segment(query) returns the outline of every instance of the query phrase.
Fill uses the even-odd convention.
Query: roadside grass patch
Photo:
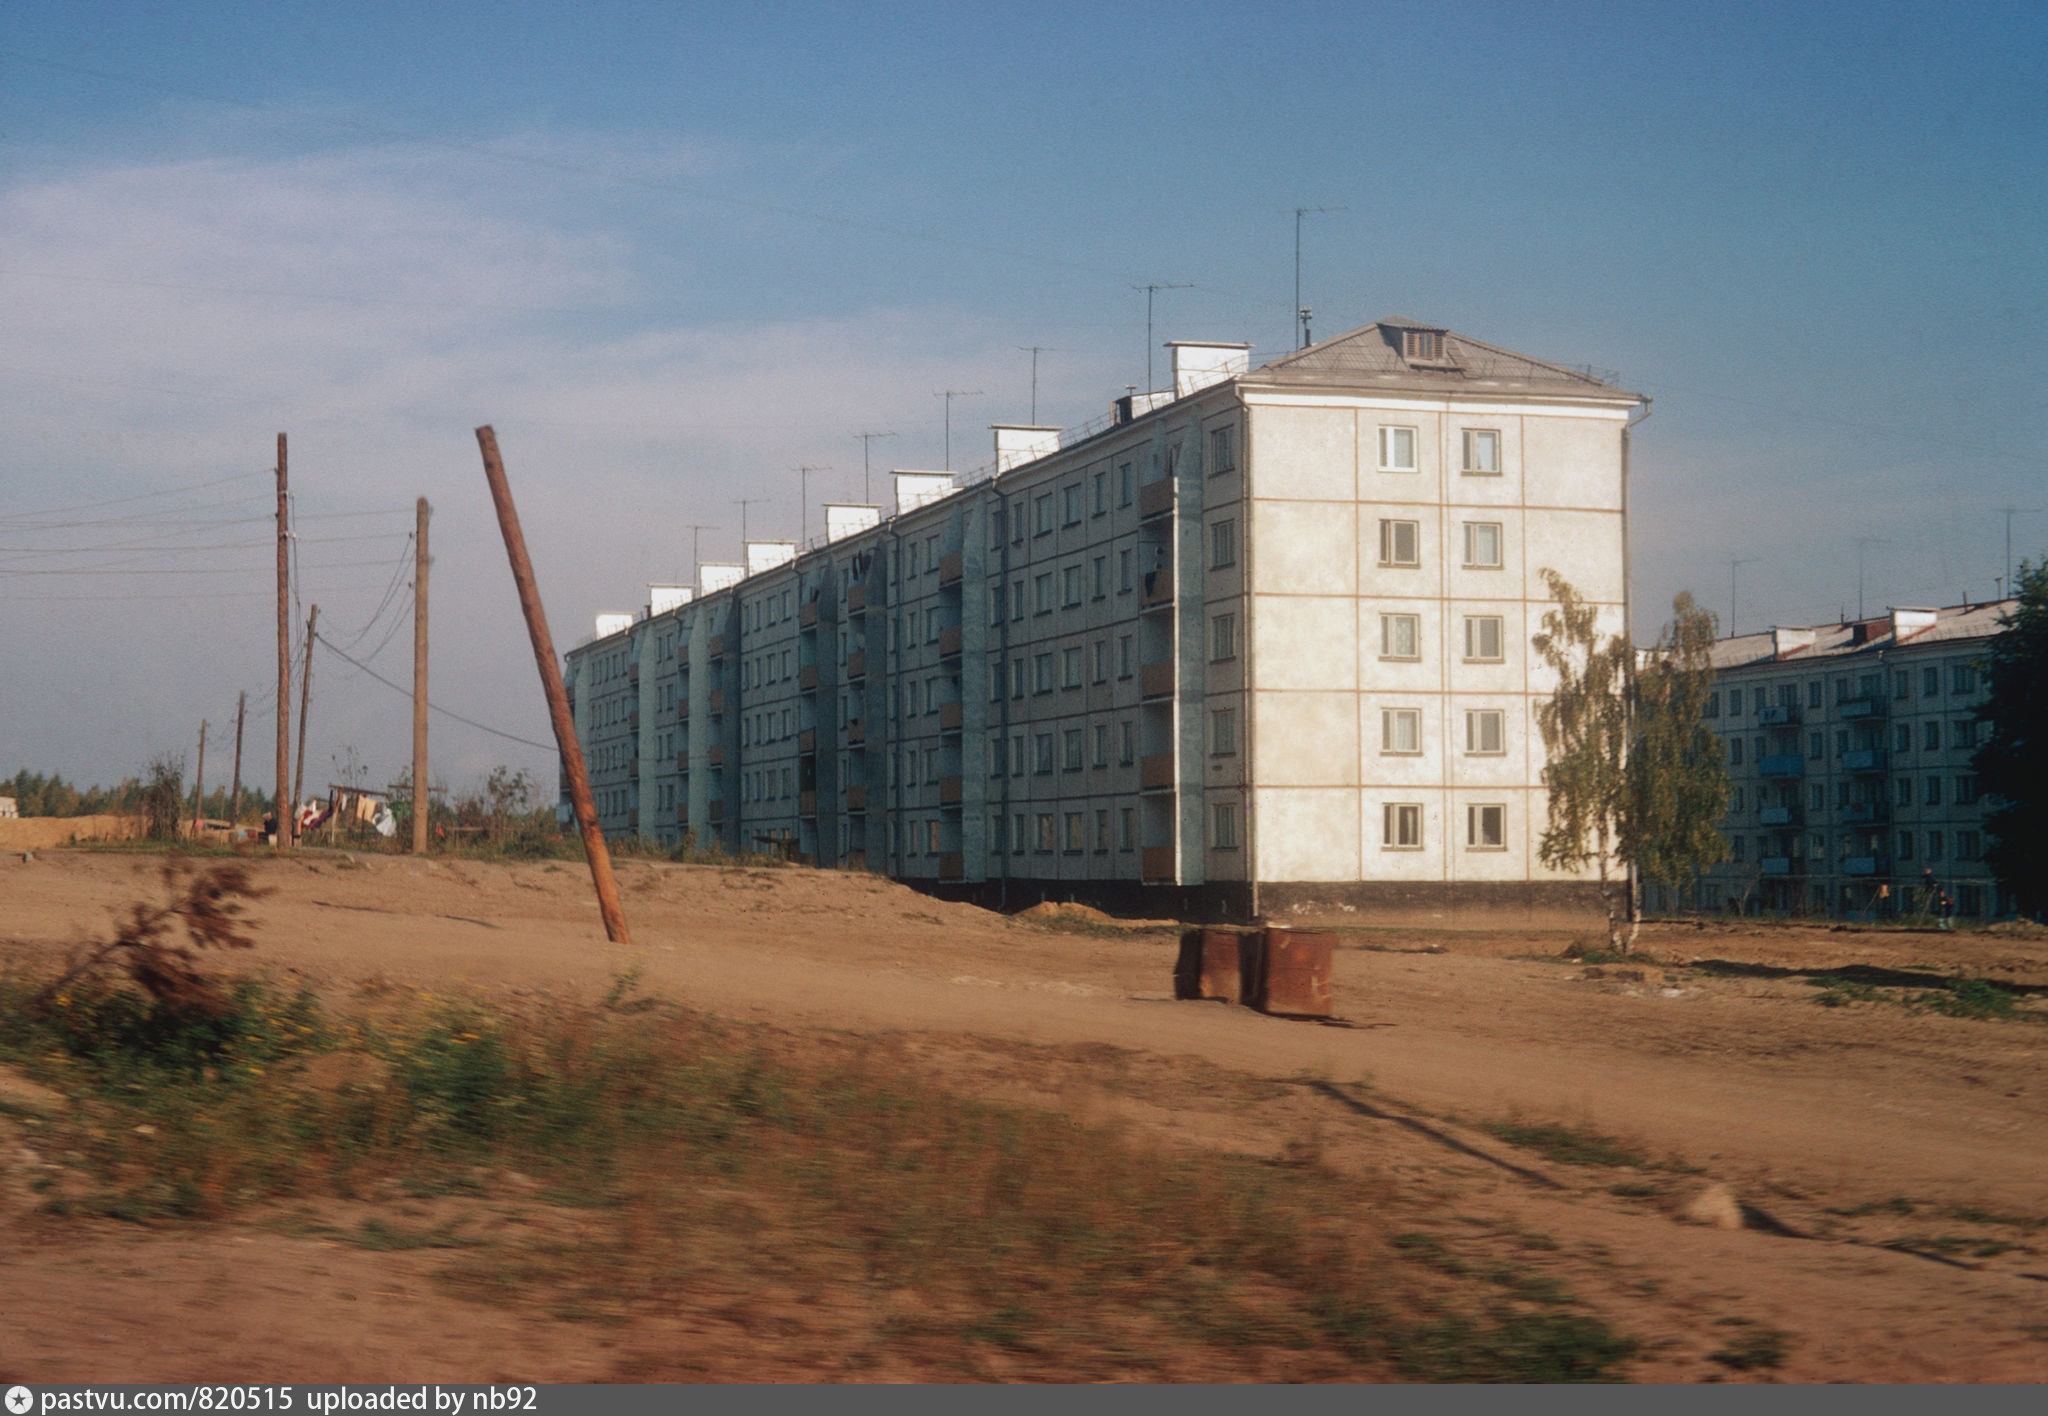
[[[1738,1329],[1724,1345],[1708,1355],[1710,1360],[1737,1371],[1765,1370],[1779,1367],[1789,1354],[1794,1335],[1785,1330],[1755,1323],[1748,1319],[1731,1317],[1718,1320],[1718,1325]]]
[[[468,1297],[601,1324],[678,1310],[705,1292],[918,1294],[918,1322],[900,1327],[876,1304],[869,1341],[923,1362],[936,1348],[966,1374],[988,1375],[976,1354],[1001,1354],[1004,1375],[1169,1375],[1197,1349],[1270,1354],[1314,1375],[1517,1381],[1614,1379],[1637,1348],[1552,1281],[1508,1265],[1475,1265],[1428,1238],[1380,1229],[1383,1191],[1312,1164],[1276,1167],[1250,1156],[1177,1152],[1043,1110],[981,1102],[938,1087],[902,1043],[733,1025],[663,1003],[643,1009],[445,1001],[363,1017],[326,1014],[314,996],[248,980],[234,984],[232,1021],[172,1026],[113,991],[38,1012],[28,980],[0,975],[0,1055],[82,1104],[37,1129],[93,1188],[49,1207],[143,1221],[220,1217],[276,1198],[333,1196],[378,1206],[411,1195],[471,1195],[551,1206],[545,1229],[484,1237],[453,1221],[422,1228],[376,1212],[334,1237],[373,1251],[451,1250],[439,1280]]]
[[[1614,1167],[1649,1168],[1654,1164],[1649,1156],[1618,1139],[1584,1127],[1504,1120],[1485,1123],[1483,1129],[1495,1138],[1509,1144],[1534,1151],[1551,1162],[1586,1167]]]

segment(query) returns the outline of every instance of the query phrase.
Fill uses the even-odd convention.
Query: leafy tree
[[[1729,786],[1717,741],[1703,721],[1716,628],[1714,617],[1682,592],[1674,599],[1674,616],[1642,664],[1626,636],[1600,634],[1597,613],[1560,574],[1547,568],[1542,574],[1555,602],[1532,645],[1557,677],[1554,693],[1537,708],[1537,722],[1547,750],[1542,779],[1548,794],[1548,820],[1539,842],[1539,858],[1552,869],[1577,871],[1594,865],[1608,916],[1610,944],[1625,953],[1637,931],[1636,877],[1644,873],[1676,890],[1698,867],[1724,858],[1727,848],[1715,824],[1724,812]]]
[[[1990,738],[1973,757],[1983,790],[1995,800],[1985,822],[1991,838],[1986,857],[2001,886],[2014,896],[2022,913],[2035,914],[2048,907],[2048,878],[2040,867],[2048,855],[2048,564],[2023,563],[2016,578],[2017,606],[2001,620],[2006,630],[1992,641],[1986,664],[1987,696],[1978,717],[1990,725]]]
[[[147,834],[151,839],[170,840],[178,837],[184,804],[182,784],[184,755],[166,753],[154,758],[148,766],[146,782],[141,792],[139,806],[147,824]]]

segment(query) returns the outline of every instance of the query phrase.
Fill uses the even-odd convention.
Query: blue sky
[[[797,465],[820,465],[812,500],[858,498],[864,428],[880,468],[943,462],[941,388],[982,391],[954,404],[954,465],[985,460],[987,422],[1028,416],[1031,345],[1040,345],[1039,418],[1079,424],[1145,373],[1144,282],[1191,283],[1158,293],[1155,338],[1251,339],[1265,355],[1288,347],[1295,206],[1344,207],[1305,220],[1304,298],[1324,335],[1398,311],[1538,356],[1610,369],[1657,402],[1636,446],[1634,528],[1642,613],[1689,587],[1726,616],[1730,558],[1742,558],[1742,627],[1855,612],[1859,539],[1868,607],[1988,597],[2004,563],[2002,506],[2048,507],[2044,376],[2044,14],[2038,6],[1189,5],[1100,7],[269,6],[11,3],[0,10],[0,536],[0,773],[19,763],[107,781],[185,743],[271,676],[260,515],[275,432],[290,431],[308,592],[339,640],[368,655],[399,618],[387,595],[417,494],[435,502],[436,701],[528,740],[547,737],[469,430],[497,425],[561,642],[689,566],[689,522],[704,522],[707,560],[736,550],[741,496],[755,535],[797,533]],[[330,657],[318,659],[309,778],[348,747],[383,781],[405,758],[404,700]],[[450,723],[437,732],[438,772],[459,788],[502,759],[552,780],[546,753]],[[69,518],[68,539],[27,515],[232,477],[241,481]],[[410,675],[402,627],[371,662],[400,683]],[[2048,514],[2015,519],[2016,554],[2048,546]],[[121,541],[221,549],[42,554]]]

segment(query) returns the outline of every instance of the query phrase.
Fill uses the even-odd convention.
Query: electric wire
[[[559,753],[559,746],[535,741],[481,723],[435,704],[429,699],[427,705],[431,711],[497,737],[550,753]],[[342,651],[324,636],[316,631],[313,637],[326,649],[334,653],[374,679],[408,698],[412,698],[412,690],[396,683],[380,674],[363,662]]]

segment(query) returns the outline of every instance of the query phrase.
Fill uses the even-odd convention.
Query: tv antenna
[[[1304,215],[1347,211],[1349,206],[1318,206],[1314,207],[1297,207],[1293,209],[1295,229],[1293,318],[1298,319],[1301,333],[1300,348],[1307,348],[1310,341],[1309,332],[1310,310],[1302,305],[1301,288],[1302,228]]]
[[[1860,622],[1865,616],[1865,553],[1870,546],[1891,544],[1887,538],[1867,537],[1859,537],[1856,541],[1858,557],[1858,618]]]
[[[2020,508],[2008,506],[2002,509],[2005,523],[2005,575],[2001,584],[2003,593],[2010,593],[2013,584],[2012,573],[2012,524],[2015,516],[2040,514],[2040,508]]]
[[[870,504],[872,500],[870,489],[870,452],[872,440],[896,436],[892,430],[884,432],[862,432],[851,434],[863,442],[863,504]]]
[[[1196,288],[1190,283],[1165,283],[1155,282],[1141,285],[1133,284],[1130,288],[1144,291],[1147,296],[1146,337],[1147,371],[1146,392],[1153,392],[1153,333],[1154,299],[1157,291],[1163,290]]]
[[[945,470],[950,471],[950,410],[953,399],[957,397],[984,396],[982,391],[948,389],[934,392],[934,396],[942,397],[945,401]]]
[[[735,499],[735,504],[740,507],[742,516],[742,558],[745,559],[745,548],[749,539],[747,509],[751,505],[764,503],[768,498],[753,498],[751,499]]]
[[[1757,562],[1760,558],[1754,557],[1741,558],[1731,557],[1729,562],[1730,568],[1730,615],[1727,633],[1730,638],[1737,634],[1737,574],[1739,567]]]
[[[701,531],[707,529],[718,530],[716,525],[691,523],[687,526],[692,532],[692,554],[691,571],[693,581],[697,578],[700,566],[699,541]]]
[[[1042,346],[1017,346],[1021,350],[1030,353],[1032,357],[1031,376],[1030,422],[1035,426],[1037,422],[1036,408],[1038,376],[1038,356],[1045,352],[1063,352],[1054,348]]]
[[[831,470],[826,466],[803,465],[792,469],[798,472],[800,477],[800,527],[799,546],[807,540],[808,478],[812,472]]]

